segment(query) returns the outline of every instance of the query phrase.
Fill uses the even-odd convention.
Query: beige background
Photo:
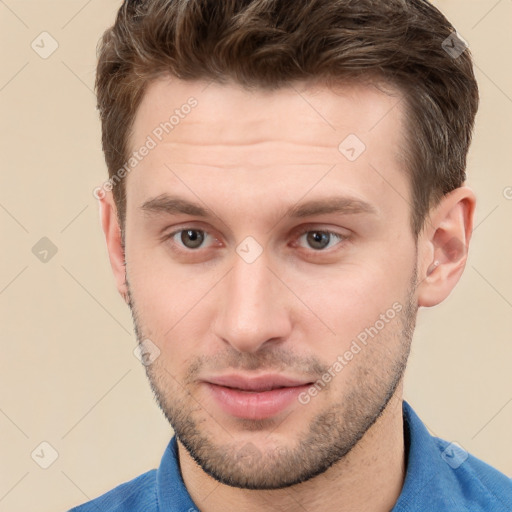
[[[120,0],[28,1],[0,0],[0,30],[2,34],[0,78],[1,175],[0,210],[2,261],[0,268],[1,355],[0,362],[0,512],[52,511],[65,510],[157,466],[172,431],[153,401],[142,367],[132,353],[135,343],[129,311],[116,292],[98,219],[98,206],[91,192],[107,175],[99,143],[100,133],[93,92],[96,43],[104,29],[113,22]],[[421,310],[406,382],[406,397],[433,433],[460,445],[512,477],[510,434],[512,422],[511,344],[512,322],[512,166],[511,139],[512,109],[511,32],[512,0],[440,0],[436,2],[473,49],[481,92],[481,108],[469,161],[469,181],[479,196],[476,228],[467,269],[456,291],[441,305],[431,310]],[[45,60],[30,47],[43,30],[49,32],[60,46]],[[31,249],[43,237],[48,237],[59,251],[45,263],[36,258]],[[49,461],[50,449],[37,447],[46,440],[59,454],[49,469],[42,469],[30,456],[40,462]]]

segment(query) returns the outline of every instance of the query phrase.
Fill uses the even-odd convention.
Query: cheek
[[[317,282],[315,287],[309,286],[302,289],[303,300],[316,315],[320,319],[335,332],[336,338],[334,344],[331,337],[326,337],[325,353],[334,357],[348,348],[353,340],[362,333],[362,336],[377,323],[377,328],[382,327],[381,315],[384,315],[385,327],[382,332],[389,331],[388,326],[397,323],[396,311],[404,309],[412,271],[403,264],[401,270],[391,265],[369,265],[361,264],[338,270]],[[307,339],[315,340],[314,331],[318,332],[318,325],[309,323]]]
[[[163,356],[169,363],[168,367],[177,367],[192,354],[198,355],[200,342],[207,337],[208,329],[212,322],[212,291],[219,280],[217,271],[193,271],[169,263],[169,259],[161,256],[157,252],[131,251],[127,250],[127,274],[133,303],[136,310],[138,323],[144,337],[151,339],[159,348]]]

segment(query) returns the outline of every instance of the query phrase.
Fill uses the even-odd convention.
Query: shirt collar
[[[391,512],[412,512],[430,510],[446,510],[448,503],[451,509],[460,512],[469,511],[464,489],[466,480],[473,480],[470,472],[461,461],[459,466],[456,461],[458,456],[459,461],[468,456],[467,452],[445,441],[432,436],[409,404],[403,399],[403,410],[405,453],[407,454],[405,479],[400,496]],[[473,481],[473,486],[477,483]]]
[[[199,509],[192,500],[185,486],[179,465],[179,457],[176,436],[173,436],[165,451],[156,475],[157,494],[159,510],[163,512],[176,510],[183,511],[197,512]]]

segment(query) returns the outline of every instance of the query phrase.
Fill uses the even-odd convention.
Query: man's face
[[[146,367],[151,385],[180,442],[207,473],[232,486],[265,489],[287,486],[320,474],[350,451],[381,414],[400,383],[408,355],[417,306],[415,297],[416,245],[410,228],[411,200],[408,178],[398,157],[403,145],[403,114],[399,95],[389,96],[369,86],[341,87],[335,92],[325,87],[285,88],[270,92],[244,90],[236,86],[159,79],[150,85],[136,116],[130,150],[136,150],[152,139],[156,144],[126,178],[126,269],[130,301],[139,340],[158,357]],[[161,128],[177,108],[171,127]]]

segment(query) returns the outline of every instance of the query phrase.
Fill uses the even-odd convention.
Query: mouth
[[[229,375],[209,378],[203,381],[205,385],[217,406],[227,415],[238,418],[257,420],[267,419],[278,415],[291,407],[296,400],[299,394],[312,385],[311,381],[290,378],[285,376],[268,374],[255,377],[250,377],[239,375]]]

